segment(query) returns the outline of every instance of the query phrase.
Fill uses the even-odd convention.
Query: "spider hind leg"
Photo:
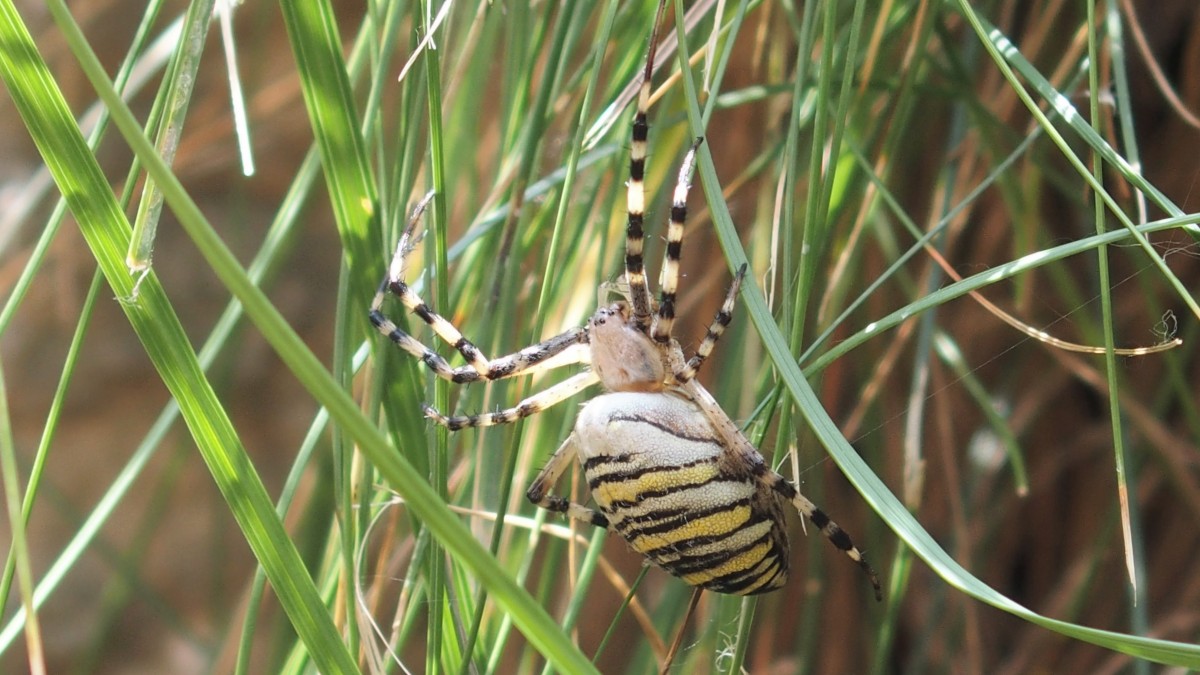
[[[705,336],[694,355],[681,367],[675,369],[674,375],[677,385],[685,385],[695,377],[700,367],[713,351],[717,342],[731,322],[739,290],[747,271],[747,264],[743,263],[738,269],[728,290],[722,305],[707,328]]]
[[[882,601],[883,596],[879,577],[860,549],[855,546],[849,535],[820,509],[795,488],[790,482],[774,471],[765,470],[759,477],[760,481],[793,505],[797,511],[813,523],[830,542],[858,565],[867,576],[873,587],[876,600]]]

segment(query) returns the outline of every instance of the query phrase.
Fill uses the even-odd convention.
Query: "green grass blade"
[[[350,269],[360,271],[352,282],[354,292],[370,298],[374,283],[366,272],[377,268],[378,262],[374,242],[380,241],[376,194],[351,90],[337,24],[330,5],[327,1],[297,2],[285,0],[280,4],[299,70],[301,87],[320,154],[336,222]]]
[[[27,524],[34,505],[34,497],[38,492],[50,450],[51,441],[59,423],[65,399],[77,365],[81,348],[101,286],[102,278],[97,271],[93,276],[93,281],[86,298],[83,309],[70,345],[49,412],[45,429],[29,472],[29,478],[21,508],[22,523]],[[0,605],[6,605],[15,567],[15,550],[9,553],[0,582]],[[29,610],[39,605],[34,592],[31,596],[31,605],[24,608],[27,616],[31,615]],[[0,651],[3,651],[4,641],[0,639]]]
[[[34,608],[33,590],[34,586],[31,558],[27,540],[26,519],[23,513],[21,491],[18,480],[18,471],[12,426],[10,420],[7,390],[2,370],[0,372],[0,476],[12,539],[10,555],[18,584],[21,607],[28,618],[25,623],[25,632],[30,672],[41,675],[46,672],[45,653],[40,622]]]
[[[201,57],[213,13],[214,0],[202,0],[190,4],[183,25],[182,36],[172,58],[167,77],[162,84],[165,105],[158,123],[157,144],[160,154],[168,164],[172,164],[181,138],[201,61]],[[162,199],[152,180],[147,180],[143,188],[126,263],[132,272],[143,272],[150,268],[158,223],[161,215]]]

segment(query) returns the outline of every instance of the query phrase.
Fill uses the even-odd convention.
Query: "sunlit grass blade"
[[[130,322],[167,387],[176,398],[196,442],[250,544],[275,585],[282,604],[292,617],[294,625],[326,672],[352,672],[356,670],[306,572],[234,430],[199,366],[169,301],[153,275],[146,277],[137,298],[133,299],[134,283],[123,263],[129,243],[129,225],[72,118],[57,87],[10,1],[0,2],[0,29],[9,48],[0,59],[0,71],[30,132],[69,205],[111,288],[119,298]],[[93,77],[99,75],[104,98],[123,106],[63,5],[51,2],[50,9]],[[126,110],[117,123],[125,134],[139,136],[147,155],[154,153]],[[170,174],[159,164],[162,174]]]
[[[183,131],[188,109],[192,97],[215,0],[204,0],[190,4],[183,23],[182,34],[171,61],[159,101],[164,103],[158,116],[157,147],[161,156],[168,165],[173,163]],[[130,247],[126,257],[126,264],[132,272],[143,273],[150,268],[159,220],[161,216],[162,200],[153,180],[149,178],[143,186]]]

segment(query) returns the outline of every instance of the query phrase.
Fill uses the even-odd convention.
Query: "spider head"
[[[619,301],[599,308],[589,320],[587,326],[592,368],[600,378],[603,385],[610,391],[658,391],[663,388],[666,369],[661,352],[648,335],[638,328],[627,302]]]

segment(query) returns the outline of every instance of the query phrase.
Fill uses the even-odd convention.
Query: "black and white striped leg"
[[[731,321],[738,293],[747,271],[747,266],[744,262],[738,269],[728,290],[724,301],[707,330],[704,338],[694,355],[689,359],[684,367],[674,373],[676,382],[681,385],[686,384],[694,378],[700,367],[711,354],[717,342]]]
[[[777,473],[762,466],[762,471],[756,477],[764,485],[772,489],[795,507],[797,511],[813,523],[830,542],[858,565],[868,577],[873,587],[877,601],[881,601],[883,596],[878,575],[866,559],[862,551],[855,546],[849,535],[783,477]]]
[[[464,416],[446,416],[429,406],[425,406],[425,416],[452,431],[473,427],[482,427],[510,423],[540,412],[578,393],[587,387],[600,381],[598,375],[594,371],[586,371],[575,375],[544,390],[525,398],[513,407],[495,412]]]
[[[408,254],[414,249],[413,230],[430,197],[428,195],[416,208],[398,244],[387,274],[380,285],[370,307],[369,318],[376,329],[405,351],[421,360],[439,377],[457,383],[499,379],[520,374],[531,374],[539,370],[584,361],[588,358],[584,349],[566,358],[558,358],[573,347],[586,345],[587,337],[584,328],[575,328],[509,355],[491,361],[450,322],[433,311],[404,280]],[[459,351],[467,362],[467,366],[451,367],[444,358],[401,329],[383,313],[382,306],[388,294],[396,295],[408,310],[420,317],[443,340]]]
[[[403,264],[393,264],[388,277],[381,284],[372,305],[369,317],[375,327],[404,350],[426,362],[439,376],[457,382],[472,381],[487,377],[491,367],[489,359],[450,322],[433,311],[401,277],[395,276],[395,272],[403,272]],[[402,331],[381,312],[383,300],[389,292],[398,297],[404,306],[428,325],[442,340],[451,345],[462,355],[475,375],[463,373],[457,375],[444,361],[421,343]],[[403,256],[408,253],[399,247],[396,256]]]
[[[833,545],[844,553],[860,567],[868,577],[874,589],[876,600],[882,600],[882,591],[878,576],[866,559],[862,551],[854,545],[849,535],[783,477],[769,468],[757,450],[723,411],[709,392],[693,380],[681,386],[696,403],[724,442],[724,452],[729,454],[724,463],[733,471],[747,470],[759,484],[774,491],[794,506],[800,514],[812,522]]]
[[[527,490],[526,495],[531,502],[548,510],[564,514],[573,519],[588,523],[598,527],[607,528],[609,524],[607,518],[599,512],[550,493],[576,457],[575,436],[573,432],[560,446],[551,457],[547,464],[538,474]]]
[[[573,328],[563,333],[505,356],[489,360],[475,349],[473,353],[486,363],[485,371],[481,374],[475,364],[453,367],[442,357],[424,344],[402,330],[378,309],[371,309],[370,320],[378,331],[387,337],[400,348],[419,359],[438,376],[455,383],[465,383],[483,380],[494,380],[524,374],[533,374],[546,369],[587,361],[586,349],[571,351],[573,347],[582,347],[586,345],[586,331],[582,328]],[[440,316],[430,313],[434,320],[449,323]]]
[[[656,343],[664,345],[670,341],[675,317],[675,307],[679,281],[682,246],[687,210],[687,197],[690,187],[690,178],[694,168],[696,151],[703,139],[697,138],[683,160],[673,195],[663,264],[660,275],[661,299],[652,325],[651,334]]]
[[[627,186],[627,203],[628,217],[626,235],[625,277],[629,287],[629,295],[635,321],[640,330],[648,332],[651,321],[651,298],[645,274],[644,260],[645,168],[647,149],[648,127],[647,117],[658,31],[665,8],[665,3],[659,4],[649,45],[632,128],[630,155],[630,176]]]

